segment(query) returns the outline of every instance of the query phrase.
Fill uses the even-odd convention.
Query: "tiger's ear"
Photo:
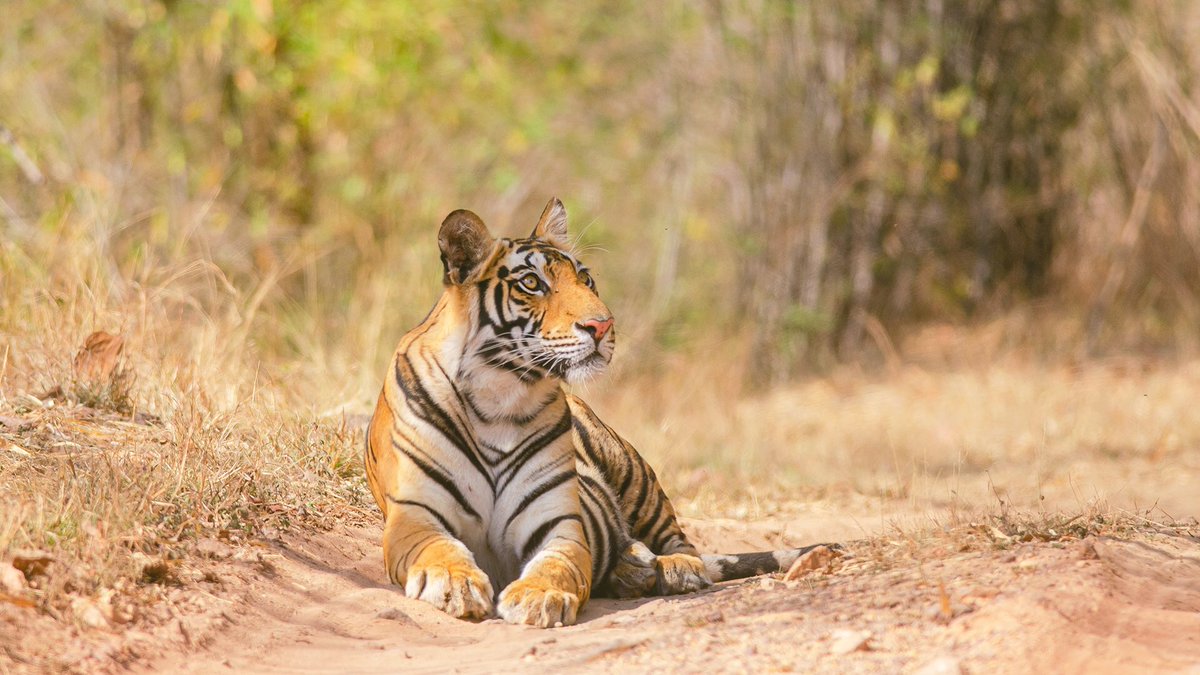
[[[567,230],[567,215],[566,210],[559,198],[552,198],[546,206],[531,236],[547,241],[561,249],[567,249],[570,245]]]
[[[471,211],[460,209],[451,213],[444,219],[439,231],[438,240],[444,271],[443,283],[447,285],[459,285],[467,281],[487,260],[495,245],[495,241],[483,221]]]

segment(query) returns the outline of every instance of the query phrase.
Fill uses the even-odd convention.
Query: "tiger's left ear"
[[[570,244],[567,231],[567,212],[561,201],[555,197],[549,201],[532,233],[531,237],[542,239],[551,243],[557,247],[565,250],[569,248]]]
[[[438,241],[444,270],[443,283],[447,285],[462,285],[473,277],[490,258],[495,249],[495,241],[483,221],[473,212],[460,209],[449,214],[440,227]]]

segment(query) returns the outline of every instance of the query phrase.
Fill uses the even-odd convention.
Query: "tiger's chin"
[[[597,352],[590,355],[568,366],[563,374],[563,379],[571,385],[582,384],[603,374],[607,368],[610,359]]]

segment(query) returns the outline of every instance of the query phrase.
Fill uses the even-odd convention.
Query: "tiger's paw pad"
[[[509,623],[530,625],[543,628],[571,625],[575,622],[580,603],[578,595],[557,589],[547,587],[536,579],[515,581],[501,593],[497,610],[499,616]]]
[[[405,593],[407,597],[420,599],[457,618],[475,620],[483,619],[491,614],[493,591],[488,577],[479,569],[464,565],[445,566],[431,565],[409,570],[405,586]]]
[[[657,576],[657,590],[660,595],[667,595],[687,593],[697,591],[712,585],[705,571],[704,563],[699,557],[686,554],[659,555],[656,560]]]

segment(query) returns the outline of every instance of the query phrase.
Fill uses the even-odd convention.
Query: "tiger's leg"
[[[657,557],[640,541],[630,540],[618,558],[606,580],[605,589],[611,596],[619,598],[634,598],[650,596],[656,594],[657,574]]]
[[[520,560],[526,560],[519,578],[507,586],[500,594],[497,612],[502,618],[511,623],[548,627],[571,625],[575,622],[578,611],[589,598],[592,584],[592,556],[584,533],[577,492],[576,480],[570,479],[545,494],[538,495],[537,509],[527,508],[512,517],[506,533],[514,544]]]
[[[383,539],[384,557],[390,580],[404,588],[406,596],[423,600],[457,618],[483,619],[492,612],[493,589],[487,575],[476,565],[473,555],[463,543],[449,534],[441,524],[434,521],[423,506],[390,499]]]
[[[629,519],[629,528],[636,538],[657,554],[655,559],[656,581],[654,591],[659,596],[694,592],[710,586],[711,582],[696,548],[691,544],[679,523],[673,507],[652,469],[629,444],[623,443],[628,458],[629,484],[621,498],[624,504],[632,507],[625,510]]]
[[[613,497],[614,505],[622,518],[621,528],[637,546],[627,545],[606,581],[606,590],[623,597],[656,593],[661,595],[690,592],[710,585],[703,563],[678,523],[675,512],[653,470],[634,447],[601,421],[582,399],[573,397],[568,400],[572,406],[574,441],[579,448],[580,463],[595,470]],[[655,582],[651,588],[644,587],[647,553],[654,556]]]

